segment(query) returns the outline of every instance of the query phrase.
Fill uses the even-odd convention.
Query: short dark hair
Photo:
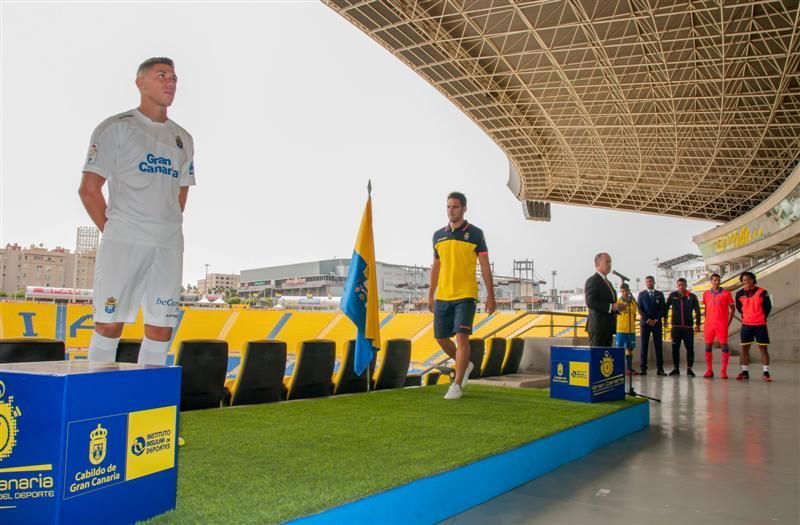
[[[466,197],[463,193],[455,191],[453,191],[447,196],[447,200],[452,199],[458,199],[462,207],[466,207],[467,203],[467,201]]]
[[[620,289],[625,290],[629,290],[630,288],[629,284],[624,282],[620,285]]]
[[[710,279],[714,279],[712,278],[717,277],[719,279],[721,279],[721,276],[717,273],[713,273],[710,275]]]
[[[167,65],[174,68],[174,64],[173,60],[167,57],[153,57],[146,60],[140,64],[137,70],[137,77],[147,70],[156,65],[159,64]]]
[[[681,277],[682,278],[678,278],[677,281],[678,283],[683,282],[685,284],[687,284],[687,282],[685,278]]]
[[[594,258],[594,263],[596,267],[597,265],[603,256],[611,256],[606,252],[601,252],[597,254],[596,254]]]
[[[653,279],[651,280],[655,281],[655,278],[651,275],[647,275],[645,278],[645,280],[649,279]]]
[[[757,282],[756,276],[754,273],[747,271],[741,273],[740,278],[740,282],[743,282],[744,276],[748,276],[752,279],[754,284],[758,283]]]

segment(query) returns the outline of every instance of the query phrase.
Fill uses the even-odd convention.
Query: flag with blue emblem
[[[368,198],[358,234],[342,296],[341,307],[346,316],[356,325],[357,331],[354,365],[355,374],[361,375],[368,367],[375,352],[380,349],[379,305],[377,289],[377,278],[372,221],[371,181],[368,185]]]

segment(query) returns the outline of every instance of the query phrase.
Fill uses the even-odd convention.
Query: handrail
[[[512,319],[499,327],[487,333],[484,337],[484,339],[488,339],[488,338],[493,336],[497,333],[527,316],[532,314],[533,312],[525,311],[520,314],[516,316]]]
[[[729,275],[725,275],[723,281],[724,282],[731,280],[747,271],[755,273],[765,270],[787,259],[787,258],[800,252],[800,245],[796,245],[785,249],[743,270],[735,272]],[[730,291],[736,291],[742,286],[741,283],[735,283],[727,288]]]

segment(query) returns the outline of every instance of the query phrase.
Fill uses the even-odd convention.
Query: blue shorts
[[[473,323],[476,307],[476,300],[471,298],[453,301],[448,301],[436,300],[434,311],[434,337],[440,339],[452,337],[456,333],[472,334]]]
[[[621,333],[617,332],[616,335],[616,346],[624,348],[636,348],[636,333]]]

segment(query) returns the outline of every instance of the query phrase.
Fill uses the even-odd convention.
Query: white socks
[[[91,340],[88,355],[88,360],[92,362],[114,362],[116,358],[116,351],[120,338],[113,338],[105,337],[97,332],[93,332]]]
[[[169,341],[158,341],[150,339],[145,336],[142,341],[139,353],[138,364],[157,365],[164,366],[166,363],[167,354],[169,349]]]

